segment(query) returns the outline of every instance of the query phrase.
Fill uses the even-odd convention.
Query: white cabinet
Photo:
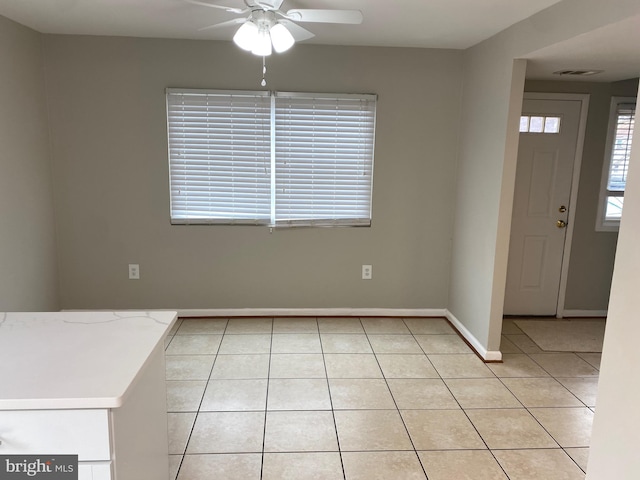
[[[109,422],[108,410],[23,410],[21,411],[0,411],[0,453],[5,454],[77,454],[80,461],[110,461]]]
[[[7,313],[0,325],[0,454],[77,455],[79,480],[168,480],[168,447],[164,348],[164,339],[176,316],[175,312],[82,312],[43,313]]]
[[[112,480],[113,477],[111,471],[111,462],[94,462],[90,463],[80,463],[78,473],[78,480]]]
[[[79,480],[111,480],[111,455],[110,412],[105,410],[28,410],[0,411],[0,454],[28,454],[37,455],[62,454],[78,455],[79,465]]]
[[[121,407],[108,409],[66,410],[0,410],[0,454],[70,454],[79,456],[79,480],[166,480],[168,476],[168,447],[164,353],[161,345],[148,358],[148,363],[132,388],[127,393]]]

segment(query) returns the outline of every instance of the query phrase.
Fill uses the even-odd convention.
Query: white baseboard
[[[502,361],[502,355],[500,351],[487,351],[469,330],[450,312],[446,309],[397,309],[375,308],[242,308],[240,309],[186,309],[178,310],[178,317],[256,317],[260,316],[277,317],[297,316],[302,317],[324,316],[329,317],[446,317],[485,361]]]
[[[466,327],[448,310],[446,312],[446,317],[459,332],[485,361],[494,362],[502,361],[502,353],[499,351],[488,351]]]
[[[238,309],[178,309],[178,317],[251,317],[258,316],[279,317],[296,316],[303,317],[307,316],[311,317],[316,316],[339,317],[446,317],[447,309],[399,309],[377,308],[242,308]]]
[[[605,310],[563,310],[561,318],[574,317],[606,317],[609,311]]]

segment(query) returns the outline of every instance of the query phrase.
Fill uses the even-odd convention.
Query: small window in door
[[[557,134],[560,132],[561,117],[557,116],[533,115],[522,115],[520,121],[520,127],[519,131],[522,133],[534,133]]]

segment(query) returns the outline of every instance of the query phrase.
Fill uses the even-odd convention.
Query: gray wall
[[[608,125],[610,102],[612,96],[635,96],[638,88],[638,79],[615,83],[531,81],[525,83],[525,90],[531,92],[585,93],[590,95],[584,147],[580,176],[576,214],[569,267],[565,306],[569,310],[607,310],[618,234],[614,232],[600,232],[595,230],[601,177],[605,155],[605,147]]]
[[[63,308],[257,308],[337,307],[442,308],[447,307],[452,221],[461,89],[461,52],[440,50],[326,47],[298,45],[285,56],[268,58],[268,86],[271,90],[374,93],[379,94],[374,172],[373,217],[372,228],[326,228],[275,230],[271,235],[266,227],[226,226],[170,226],[164,88],[169,87],[236,89],[260,89],[261,60],[239,50],[232,43],[46,35],[45,44],[61,272],[61,300]],[[127,263],[140,263],[141,281],[127,279]],[[361,264],[373,264],[373,281],[361,281]]]
[[[41,35],[0,16],[0,58],[3,64],[0,73],[0,311],[29,311],[54,310],[58,308],[57,269],[51,172],[49,157],[49,143],[41,39]]]

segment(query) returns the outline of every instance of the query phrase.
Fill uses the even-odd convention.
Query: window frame
[[[605,155],[602,170],[595,230],[602,232],[618,232],[620,224],[620,219],[606,219],[606,213],[608,198],[612,196],[624,198],[625,191],[609,191],[608,186],[610,169],[613,158],[613,152],[616,133],[618,122],[619,105],[630,104],[636,105],[637,97],[612,96],[610,104],[607,135],[605,147]]]
[[[204,224],[209,225],[232,225],[236,224],[269,226],[278,228],[304,226],[370,226],[372,217],[373,170],[374,162],[377,94],[357,94],[302,92],[292,92],[166,88],[168,153],[170,196],[170,220],[172,225]],[[258,97],[266,96],[269,110],[267,118],[261,119],[267,131],[269,173],[270,193],[270,219],[248,220],[241,218],[221,218],[212,216],[208,218],[189,217],[184,215],[179,218],[174,218],[174,205],[178,194],[174,192],[174,172],[178,170],[175,166],[179,161],[176,154],[178,141],[175,130],[180,121],[170,115],[171,96],[191,94],[205,96],[229,96],[230,103],[233,95],[254,95]],[[359,180],[360,173],[351,175],[354,188],[344,188],[344,183],[340,187],[341,177],[346,166],[353,170],[353,160],[349,158],[353,148],[349,143],[340,143],[344,134],[336,135],[335,151],[338,155],[334,158],[345,161],[334,164],[336,178],[334,186],[329,186],[329,193],[334,192],[334,197],[340,197],[340,191],[346,199],[343,203],[329,209],[338,211],[330,218],[321,214],[313,204],[314,200],[308,200],[310,217],[302,220],[294,220],[283,218],[275,218],[278,208],[276,189],[279,179],[278,175],[286,175],[276,170],[277,165],[283,163],[276,149],[281,137],[276,137],[277,130],[282,130],[282,126],[277,119],[278,100],[289,98],[297,98],[308,99],[311,103],[335,100],[337,106],[325,110],[335,123],[335,128],[339,129],[341,121],[352,124],[353,111],[367,126],[365,136],[367,143],[366,153],[361,154],[367,167],[367,180]],[[320,124],[316,123],[315,106],[308,124],[302,121],[303,126],[310,129],[314,135],[309,135],[309,143],[314,145],[315,128],[323,129],[325,118],[320,119]],[[341,110],[344,103],[350,105],[344,119],[332,112]],[[309,185],[319,183],[313,173],[309,173]],[[359,139],[361,130],[355,130],[359,133],[345,135],[350,139]],[[203,182],[213,184],[211,176],[203,174]],[[189,150],[190,146],[186,140],[182,140],[183,150]],[[353,218],[344,216],[343,209],[355,214]],[[315,165],[311,162],[306,170],[315,171]],[[309,197],[313,197],[315,189],[311,188]],[[293,128],[300,127],[299,123],[288,127]],[[207,124],[204,135],[208,133],[209,125]],[[302,146],[310,152],[315,149]],[[357,195],[353,194],[352,190],[361,192]],[[217,153],[214,143],[213,156]],[[318,165],[323,161],[319,156]],[[324,145],[334,145],[325,141]],[[357,103],[361,104],[359,113]],[[292,135],[292,130],[285,134]],[[320,136],[327,133],[320,131]],[[190,167],[184,166],[185,172]],[[309,159],[314,158],[311,152]],[[365,193],[363,198],[362,191],[363,187]],[[229,173],[225,178],[233,176]],[[367,199],[363,204],[362,198]],[[205,113],[204,120],[208,118]]]

